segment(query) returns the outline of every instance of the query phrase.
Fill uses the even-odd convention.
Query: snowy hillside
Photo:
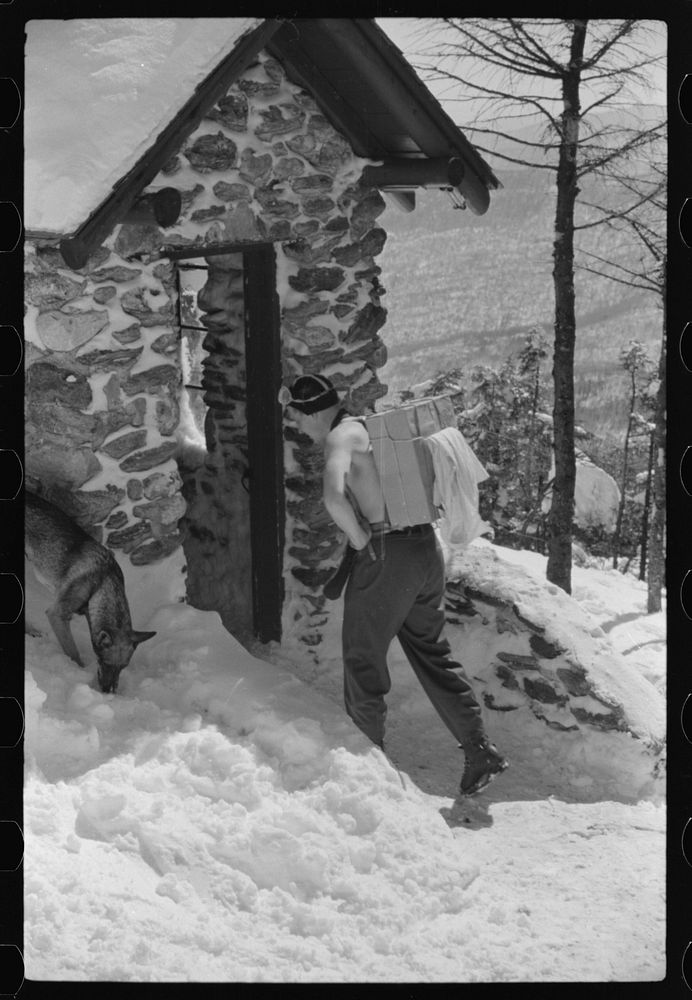
[[[74,630],[92,668],[82,671],[61,654],[52,635],[27,636],[25,838],[25,957],[27,978],[55,980],[349,982],[466,982],[656,980],[665,974],[664,931],[665,812],[658,790],[634,800],[614,782],[609,797],[594,794],[607,786],[591,773],[601,732],[581,738],[556,732],[526,713],[485,713],[490,731],[513,761],[510,769],[474,801],[454,799],[464,757],[430,708],[398,649],[392,649],[387,758],[355,729],[342,711],[337,634],[319,667],[285,649],[264,649],[254,658],[223,630],[216,615],[173,603],[138,625],[158,630],[122,675],[119,695],[103,695],[93,687],[93,659],[85,631]],[[574,622],[562,621],[580,645],[583,621],[640,676],[655,717],[664,691],[664,615],[646,616],[643,584],[610,571],[574,570]],[[524,579],[522,614],[544,616],[541,557],[496,548],[493,564],[497,587],[508,590]],[[558,782],[547,760],[564,737],[573,741],[572,775]],[[609,739],[609,775],[616,775],[631,742],[622,732]],[[478,632],[462,657],[471,678],[478,664]],[[458,644],[464,631],[451,625],[450,638]]]

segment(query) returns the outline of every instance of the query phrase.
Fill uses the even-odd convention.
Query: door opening
[[[284,503],[282,418],[277,398],[281,377],[281,348],[274,248],[269,244],[178,263],[182,363],[184,376],[183,409],[191,431],[187,441],[182,434],[179,463],[187,509],[183,522],[187,568],[187,597],[192,606],[218,611],[227,629],[241,640],[257,636],[261,641],[280,640],[283,597]],[[196,430],[199,445],[190,444]]]

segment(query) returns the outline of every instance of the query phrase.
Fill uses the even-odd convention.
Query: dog
[[[97,683],[103,693],[116,693],[121,671],[127,666],[137,646],[155,635],[153,631],[136,631],[132,629],[130,611],[125,591],[123,573],[114,556],[106,547],[97,542],[60,509],[32,492],[25,491],[25,553],[39,580],[56,594],[56,601],[45,613],[63,651],[82,668],[82,662],[70,629],[70,620],[74,614],[84,615],[88,623],[92,645],[98,661]]]

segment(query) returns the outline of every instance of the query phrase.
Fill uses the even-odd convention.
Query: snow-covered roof
[[[247,33],[258,26],[262,18],[106,18],[59,20],[32,20],[26,24],[24,137],[25,153],[24,225],[28,232],[64,234],[72,232],[95,209],[153,142],[194,90]]]

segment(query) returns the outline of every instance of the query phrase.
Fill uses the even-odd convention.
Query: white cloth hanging
[[[479,498],[478,483],[488,478],[488,474],[459,430],[452,427],[447,427],[425,438],[431,452],[434,469],[433,503],[441,509],[440,532],[445,542],[452,546],[466,546],[475,538],[492,529],[491,525],[480,517],[478,510]]]

